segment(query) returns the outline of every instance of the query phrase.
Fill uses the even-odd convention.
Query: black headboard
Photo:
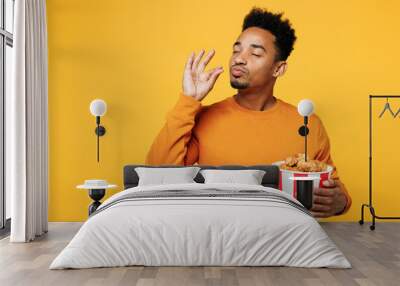
[[[264,176],[262,181],[262,185],[267,187],[278,188],[279,180],[279,170],[278,166],[272,165],[253,165],[249,166],[239,165],[222,165],[218,166],[204,165],[192,165],[204,169],[224,169],[229,170],[250,169],[266,170],[266,173]],[[138,175],[134,169],[137,167],[173,167],[180,168],[186,166],[174,165],[125,165],[124,168],[124,189],[135,187],[138,185]],[[199,172],[194,180],[199,183],[204,183],[204,178]]]

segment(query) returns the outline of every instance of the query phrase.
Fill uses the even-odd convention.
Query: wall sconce
[[[106,129],[102,126],[100,124],[100,117],[104,115],[106,113],[107,107],[107,106],[104,100],[98,99],[94,99],[90,104],[90,111],[92,115],[96,117],[96,122],[97,126],[95,130],[95,134],[97,135],[97,162],[99,162],[99,136],[103,136],[106,132]]]
[[[304,117],[304,125],[300,127],[298,131],[300,135],[305,137],[305,161],[307,161],[307,136],[309,132],[309,130],[307,127],[308,121],[308,117],[312,114],[314,110],[314,106],[312,101],[307,99],[304,99],[299,102],[298,107],[298,111],[300,115]]]

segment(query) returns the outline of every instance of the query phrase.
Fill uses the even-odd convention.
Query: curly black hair
[[[246,16],[243,22],[242,31],[248,28],[252,27],[256,27],[261,28],[267,30],[273,34],[276,38],[275,42],[275,46],[277,49],[278,54],[275,60],[286,60],[290,54],[293,49],[293,46],[296,39],[295,30],[291,26],[291,24],[288,19],[284,20],[282,18],[283,13],[274,13],[270,12],[265,9],[254,7]]]

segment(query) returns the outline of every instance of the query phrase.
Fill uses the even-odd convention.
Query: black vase
[[[88,209],[89,215],[90,216],[93,212],[97,211],[96,210],[101,204],[100,200],[104,197],[105,193],[105,189],[90,189],[89,191],[89,195],[91,199],[93,199],[94,202],[89,206],[89,211]]]

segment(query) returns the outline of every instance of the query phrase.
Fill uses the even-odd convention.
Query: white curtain
[[[46,11],[45,0],[16,0],[14,10],[14,64],[12,90],[8,104],[9,108],[6,112],[6,166],[8,170],[6,174],[6,181],[9,180],[9,186],[11,190],[11,229],[10,242],[28,242],[48,231],[48,115],[47,42]]]

